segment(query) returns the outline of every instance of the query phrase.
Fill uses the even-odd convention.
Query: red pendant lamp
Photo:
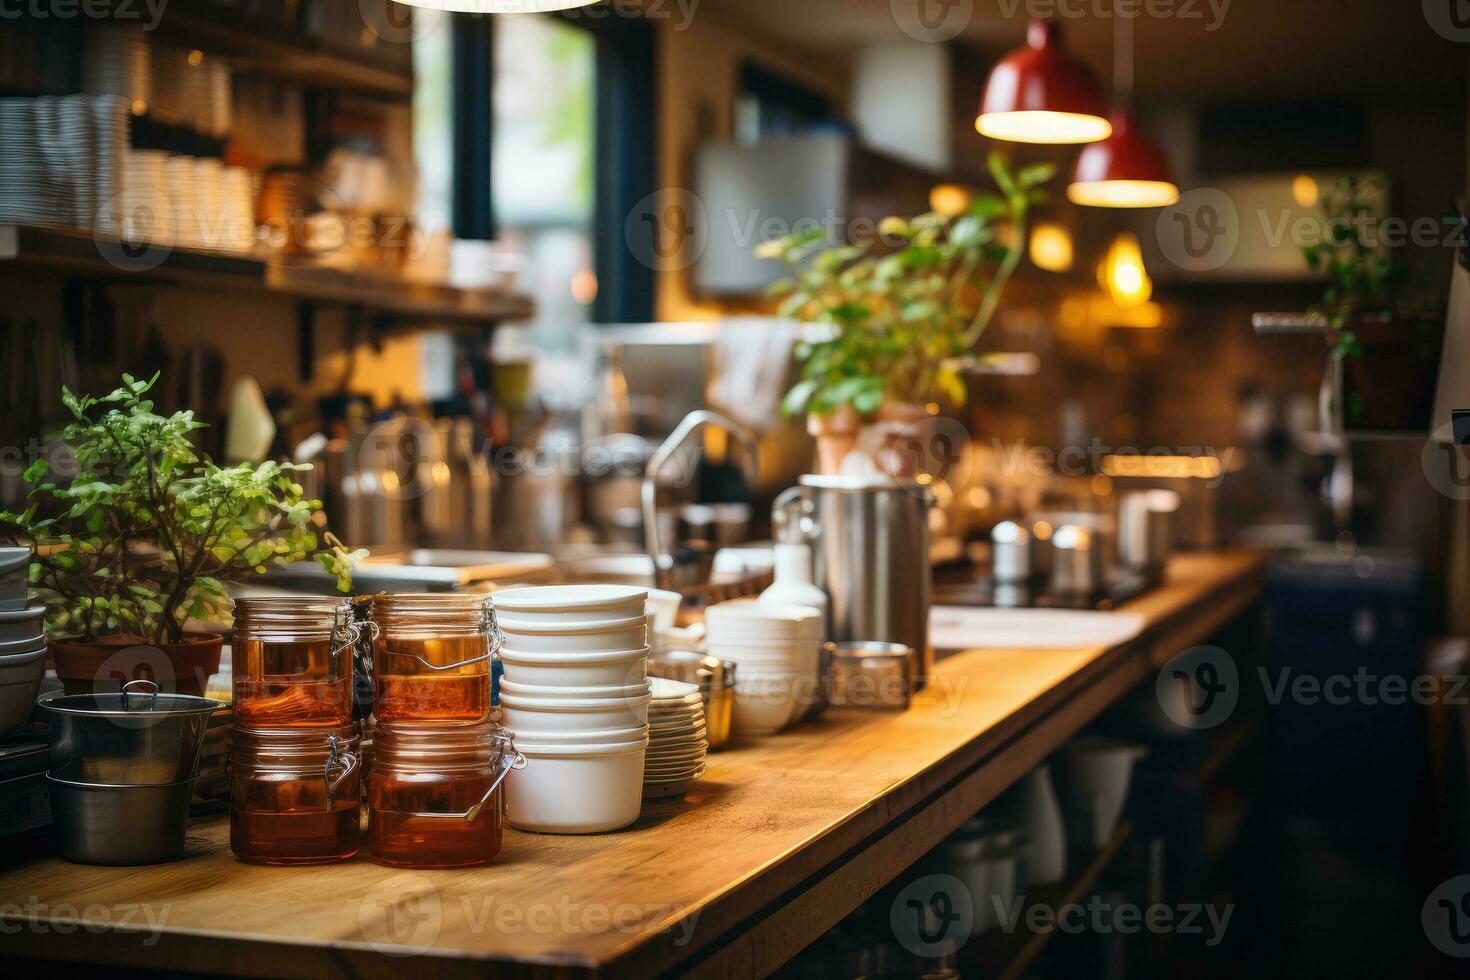
[[[1055,21],[1037,19],[1028,23],[1027,46],[1012,51],[993,67],[986,83],[976,123],[977,132],[994,139],[1039,144],[1087,143],[1105,139],[1112,129],[1104,114],[1104,102],[1100,84],[1088,67],[1065,52],[1061,29]]]
[[[1077,158],[1067,196],[1073,203],[1086,206],[1123,208],[1166,207],[1179,201],[1179,189],[1171,179],[1167,162],[1156,146],[1139,132],[1134,119],[1126,107],[1131,98],[1133,52],[1131,19],[1115,13],[1115,55],[1114,86],[1120,107],[1111,114],[1112,132],[1108,138],[1084,147]]]

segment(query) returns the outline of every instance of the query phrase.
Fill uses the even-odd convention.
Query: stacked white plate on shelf
[[[147,36],[139,25],[115,20],[90,23],[82,33],[81,83],[82,91],[92,95],[115,96],[145,111],[152,98],[150,51]]]
[[[502,590],[492,594],[504,673],[499,688],[503,724],[515,733],[517,748],[529,759],[526,769],[512,771],[506,784],[509,822],[520,829],[548,833],[596,833],[621,829],[637,819],[641,809],[645,756],[649,743],[648,618],[646,589],[612,585],[561,585]]]
[[[772,735],[796,723],[821,696],[821,647],[825,619],[819,609],[801,606],[775,606],[759,604],[755,599],[737,599],[711,606],[706,612],[707,654],[737,664],[733,729],[739,735]]]
[[[708,746],[703,698],[697,685],[658,677],[650,678],[652,699],[649,708],[649,744],[646,756],[643,781],[643,798],[659,798],[683,794],[704,771]]]
[[[121,99],[80,95],[9,99],[0,99],[0,221],[92,229],[97,210],[116,194],[117,158],[126,142],[126,109]]]

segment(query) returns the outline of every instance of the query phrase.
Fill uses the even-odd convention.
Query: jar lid
[[[355,752],[361,741],[361,730],[355,722],[346,725],[317,728],[298,727],[294,728],[252,729],[235,726],[232,748],[236,754],[236,761],[247,760],[257,765],[285,768],[317,769],[329,760],[346,752]]]
[[[492,621],[489,596],[467,593],[408,593],[374,596],[369,617],[385,634],[393,636],[415,636],[484,633],[489,631]]]
[[[350,600],[334,597],[299,596],[237,598],[234,602],[234,624],[236,631],[261,635],[287,634],[296,635],[319,634],[326,638],[334,629],[353,621],[352,604]]]
[[[381,722],[374,731],[373,742],[376,765],[418,771],[433,771],[447,769],[483,768],[494,763],[505,749],[509,733],[496,723],[487,721],[473,724],[406,724]]]

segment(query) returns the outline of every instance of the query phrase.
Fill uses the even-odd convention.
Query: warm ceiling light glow
[[[1074,182],[1067,187],[1067,196],[1073,203],[1086,206],[1123,208],[1166,207],[1178,202],[1180,195],[1177,185],[1166,181],[1138,180],[1109,180],[1093,182]]]
[[[1291,187],[1292,195],[1296,203],[1303,208],[1313,208],[1318,204],[1320,197],[1320,191],[1317,181],[1309,174],[1300,174],[1294,177]]]
[[[1123,477],[1215,479],[1222,473],[1222,466],[1219,458],[1212,456],[1119,455],[1108,455],[1102,459],[1100,468],[1105,475],[1116,478]]]
[[[1106,139],[1111,132],[1111,126],[1106,119],[1088,114],[1035,110],[981,114],[976,121],[976,129],[981,134],[994,139],[1035,144],[1065,144],[1086,143]]]
[[[1073,263],[1073,242],[1070,232],[1062,225],[1048,222],[1037,224],[1031,234],[1029,245],[1029,256],[1032,263],[1038,268],[1052,272],[1064,272],[1070,269]]]
[[[1165,159],[1155,146],[1138,132],[1130,114],[1120,110],[1112,115],[1112,134],[1105,140],[1088,145],[1080,152],[1074,168],[1072,181],[1066,191],[1068,199],[1078,205],[1115,208],[1166,207],[1175,204],[1180,197],[1178,188],[1171,180]]]
[[[972,196],[968,190],[955,184],[938,184],[931,190],[929,198],[931,211],[949,217],[957,217],[966,211],[970,204]]]
[[[1101,87],[1091,70],[1065,52],[1060,28],[1054,21],[1032,20],[1028,26],[1026,46],[1012,51],[994,66],[987,80],[975,124],[978,132],[993,139],[1040,144],[1086,143],[1106,139],[1112,131],[1112,124],[1104,117]]]
[[[570,292],[575,301],[583,305],[591,304],[596,298],[598,291],[598,281],[596,276],[590,269],[582,269],[573,275],[570,284]]]
[[[445,11],[473,13],[538,13],[587,6],[599,0],[394,0],[405,5]]]
[[[1139,306],[1147,302],[1152,296],[1152,283],[1146,271],[1138,238],[1127,232],[1118,235],[1110,246],[1099,268],[1099,281],[1117,305],[1126,308]]]

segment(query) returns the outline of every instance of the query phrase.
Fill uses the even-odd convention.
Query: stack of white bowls
[[[30,559],[29,548],[0,548],[0,736],[10,735],[25,725],[33,709],[43,677],[46,642],[42,627],[45,606],[27,607],[27,575]]]
[[[821,696],[821,645],[825,618],[819,609],[802,606],[775,606],[758,603],[755,599],[737,599],[709,607],[706,616],[708,654],[739,665],[735,683],[734,732],[743,735],[770,735],[781,731],[797,722]]]
[[[643,793],[644,798],[660,798],[681,795],[704,771],[708,746],[703,698],[697,685],[658,677],[650,678],[652,699],[649,710],[650,739],[645,763]]]
[[[506,784],[509,823],[523,830],[548,833],[596,833],[620,829],[635,821],[640,814],[645,756],[649,742],[648,621],[646,589],[614,585],[562,585],[501,590],[492,594],[504,673],[499,687],[503,723],[515,733],[517,748],[529,759],[526,769],[512,771]]]

